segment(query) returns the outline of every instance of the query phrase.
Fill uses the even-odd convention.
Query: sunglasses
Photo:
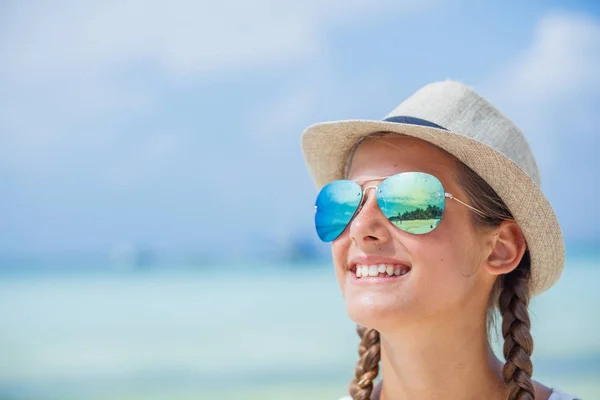
[[[425,234],[434,230],[439,224],[444,213],[446,198],[457,201],[477,213],[485,217],[483,212],[457,199],[451,193],[446,193],[440,180],[431,174],[420,172],[404,172],[387,177],[372,178],[372,180],[384,180],[377,186],[369,186],[362,188],[358,181],[344,180],[338,180],[330,183],[323,187],[317,197],[315,205],[315,223],[317,234],[322,241],[329,242],[334,240],[341,235],[357,213],[363,203],[366,191],[372,188],[376,190],[376,198],[378,206],[385,217],[396,227],[405,232],[413,234]]]

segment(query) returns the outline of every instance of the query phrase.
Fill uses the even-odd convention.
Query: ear
[[[508,273],[515,269],[519,264],[526,250],[526,243],[522,232],[516,221],[503,221],[500,226],[496,229],[491,241],[489,254],[486,261],[485,267],[491,275],[499,275]]]

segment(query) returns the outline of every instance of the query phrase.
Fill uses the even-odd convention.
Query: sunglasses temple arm
[[[449,193],[445,193],[445,197],[449,198],[458,202],[463,205],[467,207],[478,214],[483,217],[487,217],[486,214],[474,207],[468,204],[463,202],[460,200],[456,198],[451,194]]]

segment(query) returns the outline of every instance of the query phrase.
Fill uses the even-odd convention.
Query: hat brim
[[[449,130],[425,126],[393,122],[370,120],[344,120],[346,121],[325,122],[312,125],[305,130],[301,139],[304,158],[318,190],[331,181],[343,178],[346,160],[357,141],[370,134],[378,132],[388,132],[402,134],[425,140],[447,151],[476,172],[489,184],[504,201],[522,230],[528,246],[531,258],[530,293],[532,297],[542,293],[549,288],[560,278],[565,263],[565,247],[560,225],[551,205],[541,190],[531,178],[509,158],[489,146],[474,139]]]

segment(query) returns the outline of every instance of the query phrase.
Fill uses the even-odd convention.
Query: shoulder
[[[550,400],[576,400],[580,399],[577,396],[566,393],[557,388],[553,387],[551,388],[544,385],[537,381],[533,381],[535,389],[535,398],[545,399]]]
[[[546,398],[549,400],[582,400],[578,397],[570,394],[568,394],[556,388],[551,389],[544,387],[546,389],[547,396],[549,395],[549,397],[542,397],[542,398]],[[339,400],[351,400],[353,399],[349,396],[346,396],[339,398]],[[542,386],[544,385],[539,385]]]
[[[547,400],[580,400],[580,398],[574,395],[565,393],[559,389],[555,388],[553,388],[550,396]]]

